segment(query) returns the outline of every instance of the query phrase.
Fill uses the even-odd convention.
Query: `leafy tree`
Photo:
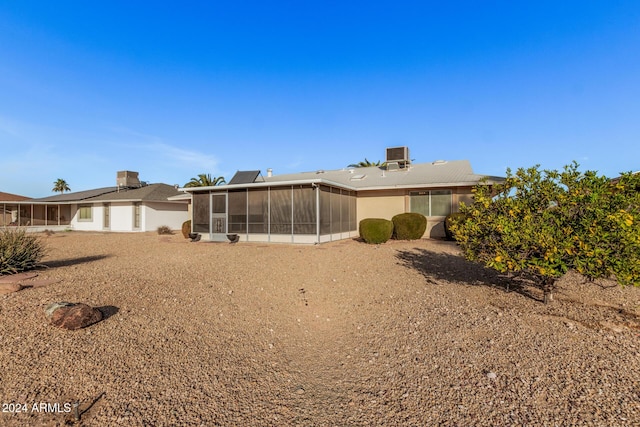
[[[224,177],[211,177],[211,174],[199,174],[197,178],[192,178],[189,182],[184,185],[184,187],[198,187],[215,186],[220,185],[226,183]]]
[[[466,219],[453,224],[452,230],[467,259],[479,262],[499,271],[528,275],[543,289],[545,303],[552,300],[557,279],[570,270],[574,270],[591,280],[602,278],[614,278],[622,285],[640,285],[640,174],[624,173],[615,182],[592,171],[578,172],[578,163],[574,162],[561,171],[549,170],[540,171],[538,166],[527,169],[519,168],[515,174],[508,170],[505,182],[492,188],[481,183],[474,190],[474,203],[468,206],[461,204],[461,212],[466,215]]]
[[[382,163],[378,161],[374,163],[365,158],[365,160],[355,164],[351,164],[347,167],[352,167],[359,168],[364,167],[381,166],[385,166],[386,164],[387,163]]]
[[[53,192],[60,192],[61,194],[65,192],[66,191],[71,191],[70,187],[69,186],[65,180],[59,178],[54,182],[54,186],[52,189]]]

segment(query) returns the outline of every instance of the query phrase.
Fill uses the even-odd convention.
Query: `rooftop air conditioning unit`
[[[118,188],[132,188],[141,187],[141,183],[138,177],[138,172],[128,171],[117,171],[117,184]]]
[[[392,163],[397,163],[398,168],[402,169],[407,167],[410,163],[409,148],[405,146],[403,147],[394,147],[386,149],[386,162],[388,165]]]

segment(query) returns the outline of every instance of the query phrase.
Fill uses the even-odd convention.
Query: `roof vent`
[[[432,161],[432,165],[440,165],[445,164],[448,162],[445,160],[437,160],[433,162]]]
[[[316,174],[322,174],[326,172],[323,170],[318,170],[317,169]]]
[[[358,181],[363,180],[366,176],[366,174],[357,174],[359,175],[355,175],[350,178],[351,181]]]

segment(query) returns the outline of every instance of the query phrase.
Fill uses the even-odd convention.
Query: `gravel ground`
[[[538,290],[523,282],[515,283],[461,259],[454,243],[438,241],[392,242],[377,246],[350,240],[315,246],[187,242],[181,235],[70,233],[42,236],[49,250],[36,280],[58,281],[0,297],[0,401],[3,405],[0,425],[252,426],[499,426],[503,425],[550,426],[640,426],[640,288],[621,288],[613,283],[585,283],[579,275],[569,275],[561,281],[554,303],[544,306]],[[107,315],[104,321],[77,331],[60,330],[48,324],[43,309],[54,301],[82,302],[100,308]],[[80,422],[69,411],[73,402],[79,402]]]

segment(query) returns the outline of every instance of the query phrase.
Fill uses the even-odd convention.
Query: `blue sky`
[[[0,2],[0,191],[38,197],[50,195],[54,180],[64,178],[73,191],[114,185],[117,170],[139,171],[141,180],[182,185],[201,172],[230,179],[237,170],[273,168],[274,174],[340,168],[364,159],[384,161],[385,147],[408,146],[415,162],[468,159],[477,173],[503,176],[506,169],[538,165],[555,170],[575,160],[584,168],[609,176],[640,168],[640,1],[353,1],[119,2],[21,1]]]

